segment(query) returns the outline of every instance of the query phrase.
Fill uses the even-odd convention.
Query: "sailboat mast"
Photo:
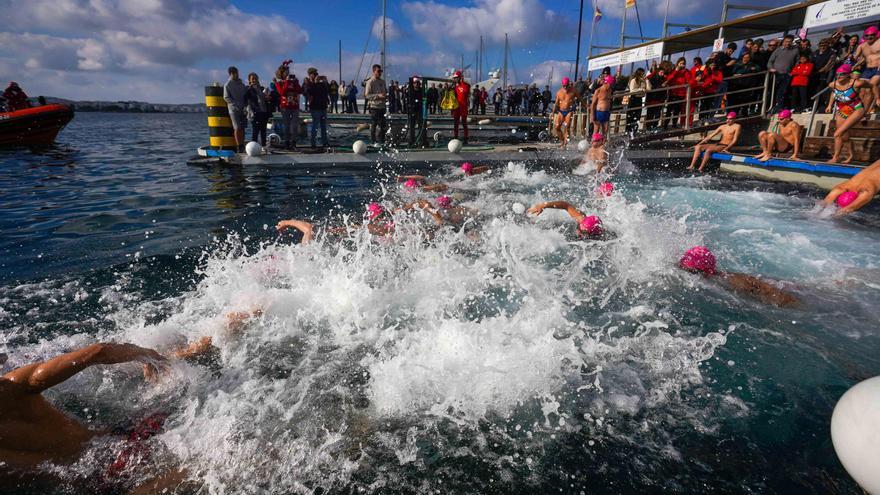
[[[386,16],[387,0],[382,0],[382,25],[381,62],[382,68],[385,73],[384,75],[386,80],[387,80],[389,76],[388,71],[386,64]]]
[[[506,91],[508,84],[508,52],[509,50],[508,35],[509,34],[505,33],[505,37],[504,58],[502,76],[503,82],[503,87]]]

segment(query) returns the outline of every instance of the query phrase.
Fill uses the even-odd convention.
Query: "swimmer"
[[[381,204],[374,202],[367,204],[366,213],[367,221],[366,226],[369,233],[375,236],[387,236],[393,234],[394,230],[394,223],[389,214]],[[305,220],[292,219],[279,221],[276,225],[276,230],[280,233],[290,228],[298,230],[304,235],[301,244],[308,244],[313,240],[315,227],[314,224]],[[362,225],[353,225],[349,226],[326,228],[325,231],[332,234],[347,234],[352,229],[358,229]]]
[[[59,410],[42,396],[42,392],[65,381],[92,366],[137,362],[161,365],[168,360],[156,351],[131,344],[100,343],[87,346],[47,360],[20,367],[0,376],[0,464],[9,475],[14,472],[31,473],[42,463],[71,464],[81,456],[92,439],[109,434],[109,431],[93,430]],[[150,481],[138,488],[151,492],[157,492],[183,480],[183,472],[176,472]],[[139,426],[156,434],[155,425],[160,425],[164,418],[154,415]],[[118,468],[122,461],[118,458],[109,469]],[[3,355],[1,363],[7,359]],[[142,434],[138,439],[143,440]]]
[[[448,189],[448,185],[443,183],[431,184],[426,183],[427,179],[425,176],[419,175],[406,175],[402,176],[397,176],[397,182],[403,182],[405,187],[409,189],[414,189],[419,188],[425,192],[444,192]]]
[[[880,159],[858,173],[850,179],[835,186],[828,194],[823,201],[826,205],[830,205],[836,201],[841,208],[837,215],[845,215],[858,210],[871,202],[874,197],[880,190]]]
[[[589,165],[595,165],[597,173],[601,172],[607,163],[608,153],[605,149],[605,143],[604,136],[599,132],[593,134],[590,146],[586,154],[584,162]]]
[[[864,42],[858,46],[855,53],[855,57],[859,65],[864,64],[865,68],[860,76],[861,80],[867,83],[871,89],[870,101],[864,102],[868,113],[880,107],[880,42],[878,42],[878,36],[880,36],[880,30],[877,26],[873,25],[865,29],[864,34]]]
[[[607,74],[602,81],[603,84],[597,89],[593,96],[591,103],[591,121],[594,130],[604,136],[608,134],[608,127],[611,115],[613,89],[612,87],[615,81],[613,76]]]
[[[490,167],[486,166],[473,166],[470,162],[466,162],[461,165],[461,169],[466,176],[471,176],[481,174],[490,171]]]
[[[585,214],[566,201],[542,202],[528,209],[527,213],[535,215],[540,215],[546,208],[565,210],[569,215],[577,224],[577,231],[579,236],[595,239],[604,237],[605,231],[601,219],[597,216]]]
[[[692,273],[699,273],[706,277],[715,277],[728,288],[736,292],[747,295],[767,304],[783,307],[796,305],[798,301],[794,296],[756,277],[739,273],[727,273],[718,271],[716,265],[716,258],[710,250],[703,246],[697,246],[688,250],[680,259],[678,267]]]
[[[736,112],[728,112],[726,123],[718,127],[710,134],[694,146],[694,152],[691,164],[687,170],[693,170],[702,152],[704,155],[698,171],[703,172],[706,165],[709,161],[713,152],[726,152],[736,144],[741,132],[741,125],[734,122],[737,116]],[[716,144],[706,144],[720,133],[721,140]]]
[[[554,115],[554,128],[561,143],[561,149],[566,150],[568,142],[568,130],[570,125],[570,121],[573,113],[576,94],[568,77],[563,77],[561,89],[557,93],[552,112]]]
[[[828,86],[831,92],[831,97],[826,108],[826,112],[830,113],[833,105],[835,109],[834,115],[835,121],[834,144],[833,153],[830,163],[850,163],[854,156],[853,144],[850,138],[850,129],[855,125],[860,122],[867,112],[867,106],[860,95],[858,89],[868,87],[869,83],[864,80],[855,80],[851,79],[852,69],[848,64],[843,64],[836,70],[836,78]],[[846,146],[849,156],[846,160],[840,161],[840,154]]]
[[[802,128],[799,124],[792,119],[792,112],[787,109],[783,109],[778,114],[779,124],[778,133],[763,131],[759,132],[759,139],[762,149],[762,153],[754,157],[763,162],[765,162],[771,159],[775,151],[782,153],[792,150],[792,154],[789,159],[797,160],[800,151]]]

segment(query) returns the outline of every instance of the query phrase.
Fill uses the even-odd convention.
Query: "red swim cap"
[[[682,257],[679,262],[679,267],[688,271],[695,272],[701,272],[709,275],[713,275],[717,273],[716,268],[716,259],[712,252],[707,248],[703,246],[695,246],[688,250]]]

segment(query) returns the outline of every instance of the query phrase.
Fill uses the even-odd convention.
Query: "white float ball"
[[[831,420],[831,435],[834,448],[842,464],[857,483],[869,493],[880,494],[880,430],[880,376],[861,382],[849,389],[840,399],[834,409]]]
[[[491,123],[492,122],[491,119],[483,119],[478,122],[479,125],[487,125]]]
[[[463,144],[459,139],[452,139],[448,144],[448,148],[449,152],[454,153],[458,153],[461,151]]]
[[[353,143],[352,148],[353,152],[359,155],[363,155],[366,151],[367,147],[366,143],[362,140],[358,140]]]
[[[590,143],[585,139],[579,141],[577,145],[577,149],[581,152],[585,152],[590,146]]]
[[[259,156],[261,152],[261,148],[260,144],[254,141],[246,143],[245,149],[247,156],[254,157]]]
[[[522,214],[526,212],[526,206],[522,204],[517,202],[512,205],[512,210],[517,214]]]

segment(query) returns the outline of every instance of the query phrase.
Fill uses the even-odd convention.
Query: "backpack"
[[[444,93],[443,98],[441,102],[441,109],[450,111],[458,109],[458,100],[457,100],[454,88],[451,88]]]

